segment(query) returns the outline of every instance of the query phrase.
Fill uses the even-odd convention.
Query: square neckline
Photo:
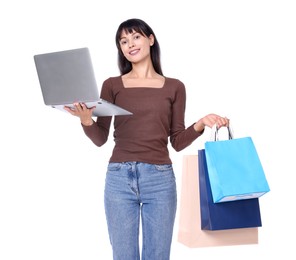
[[[164,81],[162,86],[160,87],[146,87],[142,86],[141,88],[141,86],[133,87],[127,87],[124,85],[122,76],[119,76],[122,87],[122,88],[127,89],[162,89],[166,86],[167,80],[167,79],[164,75],[163,78],[164,76]]]

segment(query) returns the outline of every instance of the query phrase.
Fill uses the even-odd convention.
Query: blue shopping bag
[[[251,137],[238,138],[234,139],[230,133],[228,140],[221,140],[207,141],[205,144],[205,152],[210,184],[214,203],[254,198],[258,198],[270,191],[270,189],[259,157],[255,146]],[[216,137],[218,131],[216,129]]]
[[[204,230],[219,230],[241,228],[245,228],[258,227],[262,226],[259,202],[258,198],[247,199],[241,200],[232,201],[221,203],[214,203],[210,186],[208,173],[206,160],[205,155],[205,150],[198,150],[198,169],[199,181],[200,203],[201,229]]]

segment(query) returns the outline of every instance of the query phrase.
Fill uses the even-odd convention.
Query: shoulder
[[[166,94],[167,92],[173,101],[174,102],[178,100],[184,102],[186,99],[186,91],[184,83],[180,80],[175,78],[169,77],[165,77],[166,79],[165,88]]]
[[[110,77],[108,78],[103,81],[103,85],[117,85],[121,83],[121,76],[113,76],[115,77]]]
[[[117,77],[110,77],[104,80],[102,85],[101,92],[101,97],[106,100],[113,103],[116,95],[123,88],[122,81],[120,76],[115,76]]]
[[[180,92],[184,93],[186,92],[185,85],[181,80],[175,78],[169,77],[165,77],[166,79],[166,85],[170,91],[172,91],[176,93],[176,92]]]
[[[110,91],[116,92],[120,91],[123,87],[123,85],[122,81],[121,76],[117,76],[113,77],[110,77],[104,80],[103,83],[102,88],[104,89],[108,89]]]

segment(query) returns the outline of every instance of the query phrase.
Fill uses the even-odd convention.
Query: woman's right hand
[[[82,124],[86,126],[89,126],[93,124],[92,114],[94,109],[95,109],[95,106],[90,108],[86,108],[88,107],[83,103],[74,103],[72,107],[65,106],[64,109],[74,116],[75,116],[79,117]]]

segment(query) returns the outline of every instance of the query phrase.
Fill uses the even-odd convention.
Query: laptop
[[[96,107],[93,112],[93,116],[104,116],[131,115],[132,113],[99,97],[99,94],[97,86],[89,49],[87,48],[74,49],[34,55],[34,60],[44,101],[45,105],[67,112],[64,108],[64,106],[74,107],[73,103],[78,102],[85,103],[87,107]]]

